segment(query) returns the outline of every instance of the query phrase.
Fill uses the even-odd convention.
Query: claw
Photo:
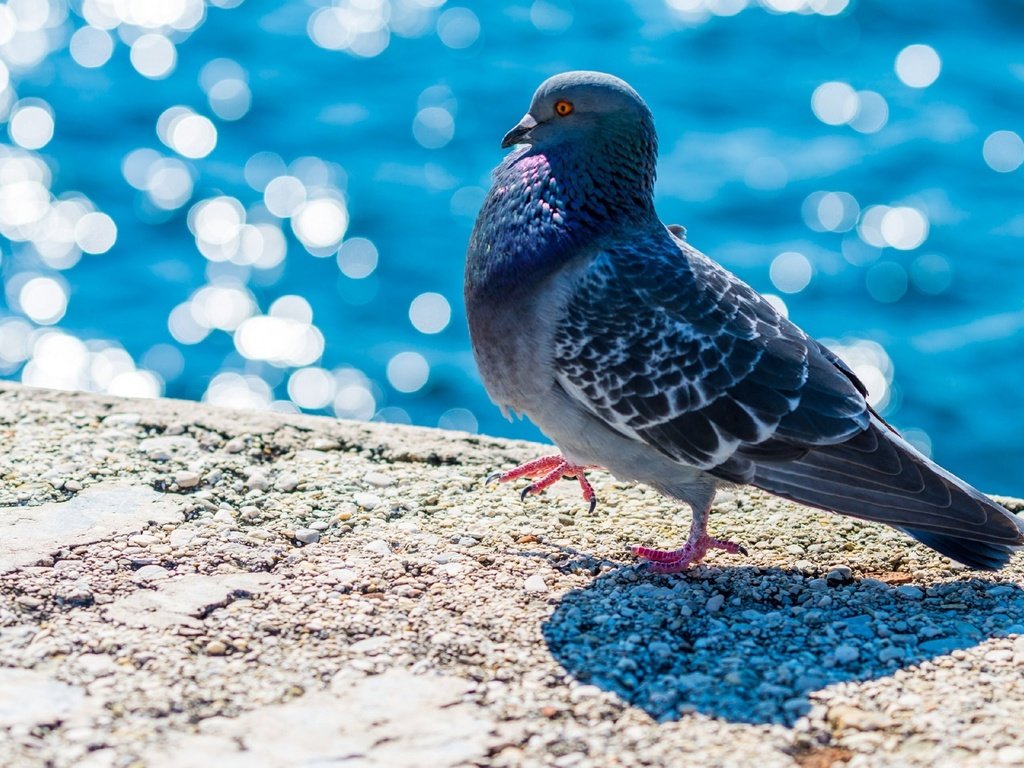
[[[647,570],[656,573],[666,574],[683,572],[700,562],[710,549],[719,549],[732,554],[739,553],[747,554],[746,549],[734,542],[711,538],[706,532],[699,530],[693,535],[684,547],[676,550],[659,550],[641,546],[631,546],[631,552],[646,562]],[[707,522],[701,515],[698,524],[702,528]]]
[[[485,486],[495,482],[506,482],[523,477],[533,478],[535,480],[520,492],[520,498],[523,502],[528,495],[539,493],[563,478],[576,480],[579,484],[585,500],[589,503],[589,512],[594,513],[597,501],[592,487],[585,477],[584,470],[596,467],[572,465],[564,457],[555,455],[543,457],[505,472],[497,471],[488,475],[484,482]]]

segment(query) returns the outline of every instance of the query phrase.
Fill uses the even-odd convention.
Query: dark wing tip
[[[969,540],[955,535],[946,535],[931,531],[925,531],[903,528],[905,532],[921,543],[954,560],[974,569],[990,571],[998,570],[1007,564],[1015,549],[1011,546]]]

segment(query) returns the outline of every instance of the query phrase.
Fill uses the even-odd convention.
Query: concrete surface
[[[593,473],[600,504],[591,516],[572,481],[520,504],[515,487],[482,488],[486,473],[539,455],[543,446],[407,427],[219,410],[188,402],[127,400],[33,390],[3,383],[0,402],[0,766],[621,766],[697,764],[705,766],[1024,766],[1024,599],[1021,558],[997,575],[967,572],[888,529],[801,508],[744,488],[720,494],[711,531],[746,544],[750,556],[712,554],[704,565],[683,576],[657,576],[637,568],[626,550],[631,543],[671,546],[686,537],[688,514],[656,493]]]

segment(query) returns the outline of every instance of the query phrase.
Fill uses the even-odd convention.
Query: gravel
[[[413,428],[305,417],[223,411],[188,402],[122,400],[0,385],[0,394],[0,765],[45,766],[297,765],[338,761],[367,766],[622,766],[697,763],[713,766],[981,766],[1022,764],[1024,739],[1016,714],[1024,704],[1024,568],[1020,558],[997,575],[968,572],[887,529],[794,506],[745,488],[721,494],[710,524],[715,535],[744,542],[749,556],[710,555],[705,564],[682,576],[655,575],[635,567],[628,545],[676,546],[687,535],[688,514],[654,492],[592,473],[602,504],[589,516],[573,482],[520,504],[516,487],[483,488],[487,473],[538,456],[541,446]]]

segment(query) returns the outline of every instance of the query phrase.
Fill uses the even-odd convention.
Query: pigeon
[[[779,313],[767,299],[691,245],[683,228],[661,224],[653,203],[658,141],[651,111],[635,90],[621,79],[600,72],[576,71],[557,75],[540,84],[525,116],[502,138],[502,148],[515,147],[496,168],[468,245],[463,293],[475,359],[489,397],[504,411],[527,415],[561,452],[488,477],[501,483],[529,477],[521,497],[541,492],[562,478],[574,479],[593,510],[597,498],[585,472],[602,467],[621,480],[643,483],[690,506],[694,517],[685,545],[669,551],[637,546],[631,551],[657,573],[684,572],[713,550],[745,554],[742,545],[708,535],[709,513],[718,488],[748,484],[805,505],[895,527],[934,550],[975,569],[1001,568],[1024,542],[1024,524],[1011,513],[916,450],[868,404],[866,387],[843,360]]]

